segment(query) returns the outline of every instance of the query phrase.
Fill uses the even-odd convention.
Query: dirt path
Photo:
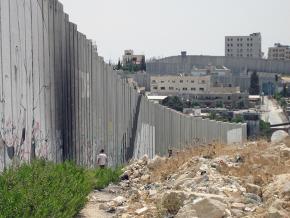
[[[82,209],[80,213],[77,217],[78,218],[112,218],[114,214],[111,214],[99,209],[99,205],[105,202],[111,201],[113,199],[118,195],[107,190],[103,190],[105,191],[96,191],[92,192],[89,196],[89,200],[84,209]]]

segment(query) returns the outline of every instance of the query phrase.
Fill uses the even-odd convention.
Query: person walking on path
[[[97,159],[97,163],[100,168],[103,169],[105,168],[108,162],[108,160],[107,156],[104,151],[104,149],[101,149],[100,154],[98,154]]]

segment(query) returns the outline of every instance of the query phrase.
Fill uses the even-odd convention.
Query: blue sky
[[[277,42],[290,45],[290,0],[145,0],[59,0],[63,3],[65,12],[69,14],[70,20],[78,25],[78,29],[96,42],[98,46],[99,54],[107,60],[117,61],[122,55],[124,49],[133,49],[136,53],[145,54],[146,58],[155,57],[162,57],[180,54],[180,50],[186,50],[188,54],[201,55],[224,55],[224,35],[247,35],[254,32],[261,32],[263,52],[267,53],[267,48]]]

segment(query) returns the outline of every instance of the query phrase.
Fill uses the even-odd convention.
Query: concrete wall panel
[[[157,104],[150,102],[136,91],[131,85],[98,55],[96,48],[82,33],[78,32],[76,25],[69,22],[69,18],[63,11],[63,6],[56,0],[17,0],[13,1],[1,0],[0,5],[0,48],[1,52],[0,67],[0,171],[11,164],[13,158],[20,161],[29,161],[36,157],[43,157],[56,162],[60,162],[67,159],[75,161],[79,165],[94,167],[96,163],[96,156],[103,147],[109,157],[109,164],[113,166],[123,163],[132,157],[139,158],[146,154],[152,159],[156,154],[161,155],[167,155],[169,148],[180,150],[184,147],[216,142],[229,143],[245,141],[247,136],[245,124],[231,124],[189,117]],[[192,63],[208,61],[200,57],[183,59],[180,63],[175,57],[166,62],[157,62],[152,65],[159,71],[189,71]],[[215,61],[221,64],[229,61],[235,65],[239,65],[241,60],[230,60],[218,57]],[[283,70],[288,66],[279,64],[272,69],[279,67]],[[267,64],[262,63],[257,67],[264,68]],[[253,65],[257,62],[249,63]]]

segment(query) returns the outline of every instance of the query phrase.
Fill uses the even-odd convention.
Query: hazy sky
[[[290,0],[141,0],[60,0],[64,5],[64,9],[69,15],[71,21],[77,24],[79,30],[97,43],[99,54],[107,60],[115,61],[123,55],[123,50],[128,49],[133,49],[136,53],[145,54],[147,58],[154,57],[162,57],[180,54],[180,50],[186,50],[188,54],[199,55],[224,55],[224,35],[247,35],[254,32],[261,32],[262,36],[262,40],[263,52],[267,53],[267,48],[276,42],[280,42],[286,44],[290,44]]]

